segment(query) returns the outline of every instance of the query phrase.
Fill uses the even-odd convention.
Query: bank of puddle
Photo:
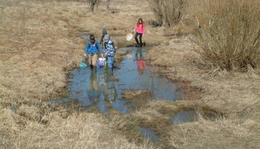
[[[153,99],[174,101],[182,96],[181,92],[176,90],[175,84],[155,73],[153,73],[156,67],[151,67],[147,65],[143,58],[148,52],[149,48],[127,47],[129,48],[122,48],[117,51],[130,51],[122,57],[125,59],[112,70],[114,71],[103,68],[97,67],[95,71],[88,67],[82,70],[77,68],[72,71],[72,78],[68,86],[69,92],[69,96],[64,98],[64,96],[52,101],[52,104],[61,104],[65,107],[74,107],[81,111],[91,111],[93,108],[105,114],[109,114],[111,111],[115,110],[125,114],[128,114],[139,107],[142,107],[143,102],[134,102],[134,104],[125,99],[122,94],[127,90],[140,91],[145,91],[149,93],[144,95],[151,97],[148,99]],[[195,111],[182,111],[171,117],[168,118],[174,123],[190,122],[196,120],[196,116]],[[140,126],[140,133],[146,138],[153,141],[157,141],[160,140],[160,136],[156,135],[151,129]]]

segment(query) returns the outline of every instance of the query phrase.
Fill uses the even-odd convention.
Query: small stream
[[[151,94],[151,98],[161,100],[167,100],[174,101],[181,97],[181,93],[176,91],[175,84],[169,81],[165,78],[155,73],[153,73],[153,69],[157,69],[155,67],[151,67],[145,64],[146,63],[142,59],[148,52],[149,48],[142,48],[130,47],[126,48],[121,48],[117,50],[126,50],[130,51],[128,54],[124,55],[124,59],[113,71],[102,68],[97,67],[96,71],[92,70],[88,67],[83,70],[77,68],[72,71],[73,78],[70,81],[69,85],[67,86],[70,92],[68,97],[62,97],[57,100],[53,100],[52,103],[57,104],[61,104],[66,107],[74,107],[82,111],[87,111],[95,108],[101,112],[105,114],[109,114],[110,110],[116,110],[122,112],[120,113],[129,114],[131,110],[136,108],[136,106],[128,103],[129,102],[122,97],[122,92],[126,90],[148,90]],[[183,111],[169,118],[172,122],[177,123],[188,122],[196,120],[195,111]],[[154,132],[148,128],[140,127],[140,133],[144,135],[148,139],[155,141],[160,139],[160,137],[154,134]],[[138,69],[138,64],[140,67],[140,60],[144,69]]]

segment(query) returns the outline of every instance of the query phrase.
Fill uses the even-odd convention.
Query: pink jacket
[[[135,28],[136,32],[138,33],[142,33],[144,36],[145,32],[145,24],[138,24],[140,25],[136,25]]]
[[[138,60],[136,63],[138,70],[145,70],[145,61],[143,60]]]

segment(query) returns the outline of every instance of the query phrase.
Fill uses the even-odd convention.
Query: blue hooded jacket
[[[99,49],[99,53],[102,54],[102,51],[98,42],[97,41],[91,42],[92,41],[88,42],[85,50],[85,54],[89,53],[88,52],[92,55],[94,55],[96,52],[97,54]]]

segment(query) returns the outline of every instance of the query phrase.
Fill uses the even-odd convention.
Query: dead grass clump
[[[188,100],[192,100],[199,99],[200,98],[202,93],[201,92],[201,88],[191,86],[191,82],[187,80],[185,80],[178,78],[180,79],[176,79],[176,81],[174,81],[176,86],[176,90],[175,93],[179,95],[176,96],[180,97],[180,99]]]
[[[17,114],[26,118],[30,120],[39,121],[40,121],[41,115],[40,116],[40,111],[37,107],[31,106],[30,107],[25,105],[23,105],[19,107],[16,111]]]
[[[145,148],[152,147],[151,145],[145,144],[138,146],[134,143],[129,143],[126,138],[114,133],[112,129],[108,127],[108,122],[101,116],[97,114],[91,114],[87,113],[79,114],[74,113],[69,118],[63,119],[58,115],[60,114],[54,112],[50,114],[50,121],[47,125],[43,125],[33,121],[29,121],[23,126],[18,126],[17,121],[22,116],[17,116],[9,110],[1,110],[1,113],[6,113],[3,115],[1,114],[0,118],[4,123],[0,123],[0,131],[1,135],[0,140],[2,147],[11,148],[112,148]]]
[[[139,99],[148,98],[151,94],[151,92],[146,90],[125,90],[124,92],[123,90],[122,96],[123,98],[128,100]]]
[[[160,109],[158,111],[160,114],[165,115],[171,116],[177,113],[180,109],[179,107],[172,105],[168,105],[170,106],[164,106],[160,107]]]
[[[260,18],[260,2],[255,0],[220,0],[197,0],[188,2],[190,3],[189,10],[191,15],[194,16],[194,23],[197,19],[199,27],[195,35],[197,37],[193,40],[201,47],[200,55],[201,53],[202,58],[218,67],[222,69],[231,70],[237,70],[247,71],[249,66],[256,68],[259,64],[259,59],[260,55],[259,51],[260,45],[260,28],[259,24]]]
[[[167,141],[167,127],[171,124],[170,120],[164,117],[158,116],[151,119],[147,119],[142,113],[142,109],[141,111],[137,111],[132,114],[134,114],[133,116],[123,115],[113,115],[113,117],[111,120],[111,124],[113,124],[113,126],[116,126],[116,130],[122,133],[124,133],[127,138],[131,141],[135,140],[138,144],[141,144],[145,143],[146,144],[152,148],[172,148]],[[155,134],[159,135],[160,139],[155,142],[151,145],[146,143],[148,142],[150,143],[151,140],[145,139],[145,138],[144,134],[141,134],[141,127],[152,130]]]
[[[134,111],[141,108],[145,107],[145,106],[150,99],[151,95],[151,92],[146,90],[126,90],[122,92],[122,96],[124,100],[126,100],[129,104],[133,106],[134,107],[130,110],[133,111]]]
[[[260,129],[259,125],[253,129],[242,126],[242,124],[239,120],[241,118],[229,119],[217,119],[214,121],[210,121],[200,118],[198,122],[180,124],[178,125],[173,125],[171,131],[169,131],[171,135],[172,145],[177,148],[228,148],[242,148],[259,148],[259,142],[258,144],[259,136],[258,134]]]

